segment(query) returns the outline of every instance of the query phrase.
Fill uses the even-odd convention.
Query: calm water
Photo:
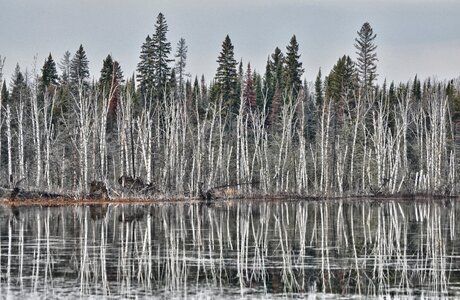
[[[112,298],[149,298],[156,297],[179,298],[272,298],[285,297],[334,298],[394,296],[400,298],[424,297],[429,298],[455,298],[460,296],[460,243],[456,233],[460,218],[457,202],[438,201],[410,203],[393,201],[329,202],[262,202],[234,201],[209,206],[197,204],[125,205],[93,206],[0,208],[0,294],[2,298],[98,298],[105,296]]]

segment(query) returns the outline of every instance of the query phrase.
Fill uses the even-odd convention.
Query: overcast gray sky
[[[126,76],[134,72],[139,58],[140,48],[147,35],[152,33],[158,12],[163,12],[169,25],[168,40],[172,43],[174,51],[179,37],[184,37],[189,48],[187,71],[194,75],[204,74],[208,82],[214,74],[217,67],[216,59],[221,49],[222,42],[229,33],[235,48],[236,60],[242,59],[245,64],[249,61],[259,72],[263,72],[268,55],[278,46],[284,51],[292,35],[296,34],[307,80],[314,80],[320,66],[324,74],[328,73],[339,57],[345,54],[355,58],[354,40],[361,25],[368,20],[377,35],[378,72],[381,80],[407,81],[417,74],[421,77],[436,75],[440,80],[460,76],[460,0],[353,0],[233,0],[229,1],[205,0],[0,0],[0,56],[7,57],[4,72],[9,80],[17,61],[23,69],[31,70],[35,55],[39,69],[50,51],[56,62],[60,61],[65,51],[69,50],[73,54],[82,43],[90,61],[90,75],[98,79],[103,59],[110,53],[120,64]]]

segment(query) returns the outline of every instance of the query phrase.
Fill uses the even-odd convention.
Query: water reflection
[[[118,298],[163,296],[172,297],[192,296],[231,297],[249,296],[262,298],[268,294],[273,297],[289,295],[333,297],[339,295],[422,297],[457,297],[460,286],[458,242],[456,238],[457,203],[440,201],[413,203],[392,201],[378,202],[348,202],[344,201],[314,202],[240,202],[223,202],[210,206],[195,204],[127,205],[49,207],[0,207],[0,294],[13,297],[36,296],[47,298],[108,296]]]

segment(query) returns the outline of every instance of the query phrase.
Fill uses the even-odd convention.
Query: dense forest
[[[227,34],[217,57],[218,66],[215,77],[207,82],[204,77],[192,77],[187,71],[187,45],[185,39],[179,39],[175,50],[167,38],[168,27],[164,15],[159,13],[152,33],[141,46],[137,73],[125,78],[120,63],[110,55],[103,61],[99,78],[91,80],[86,53],[82,44],[73,55],[68,51],[57,64],[50,53],[42,67],[34,67],[31,72],[23,72],[18,64],[10,81],[2,77],[3,60],[0,56],[0,184],[11,187],[19,183],[25,187],[53,191],[87,192],[89,182],[95,180],[104,182],[110,190],[116,189],[120,176],[139,178],[155,187],[156,193],[163,195],[197,195],[200,187],[234,186],[244,194],[284,194],[334,196],[365,194],[426,193],[450,195],[459,193],[457,147],[459,143],[456,125],[460,120],[460,79],[441,81],[431,78],[421,80],[417,76],[404,83],[387,82],[377,69],[378,62],[376,36],[370,24],[364,23],[353,42],[357,53],[340,57],[326,76],[319,70],[316,81],[311,83],[303,80],[304,71],[295,34],[290,40],[284,51],[277,47],[268,57],[264,74],[253,71],[249,62],[236,61],[232,41]]]

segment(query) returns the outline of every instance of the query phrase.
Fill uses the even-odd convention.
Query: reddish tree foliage
[[[267,121],[267,125],[269,126],[273,126],[276,122],[277,117],[278,117],[281,99],[281,92],[277,84],[275,90],[271,103],[271,105]]]
[[[247,71],[245,77],[244,87],[243,92],[243,103],[245,111],[252,112],[256,111],[256,95],[252,73],[250,63],[248,63]]]
[[[113,64],[112,73],[112,80],[110,88],[109,99],[108,116],[108,120],[113,121],[117,120],[116,119],[117,108],[120,96],[119,89],[119,83],[117,79],[116,72],[116,71],[118,67],[118,62],[115,61]]]

